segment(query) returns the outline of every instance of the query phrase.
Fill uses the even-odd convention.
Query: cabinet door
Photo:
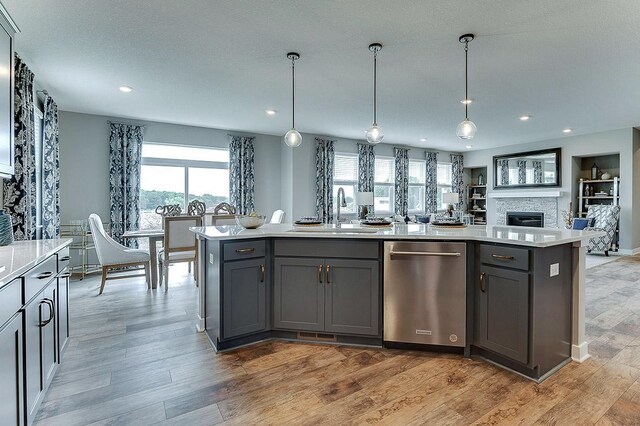
[[[68,341],[69,335],[68,301],[68,293],[69,279],[68,272],[65,272],[58,277],[57,290],[57,309],[56,316],[57,322],[56,324],[58,328],[57,331],[57,360],[60,364],[62,354]]]
[[[28,418],[31,424],[35,416],[41,395],[45,387],[43,377],[42,348],[41,344],[43,327],[48,327],[52,320],[51,305],[43,299],[45,294],[41,293],[26,306],[24,311],[25,357],[25,372],[26,406]],[[48,321],[49,325],[43,325]]]
[[[476,341],[477,345],[507,357],[525,364],[528,362],[529,337],[529,276],[527,272],[509,270],[481,265],[480,270],[481,275],[477,293],[479,298],[474,320],[478,322]]]
[[[23,333],[22,314],[21,312],[0,329],[0,414],[3,425],[23,425],[23,356],[22,352],[23,344]]]
[[[43,292],[44,301],[51,307],[41,306],[41,318],[44,325],[40,327],[41,333],[41,357],[44,387],[45,389],[52,380],[58,358],[57,336],[56,334],[58,326],[57,315],[57,280],[53,280],[45,289]],[[47,315],[51,315],[51,320],[47,322]]]
[[[368,335],[379,335],[379,278],[378,261],[327,259],[325,263],[326,278],[325,283],[325,331],[329,332]]]
[[[259,258],[241,261],[225,262],[223,272],[223,339],[261,331],[266,329],[266,289],[268,281],[268,271],[264,258]]]
[[[310,331],[324,331],[324,264],[322,259],[286,258],[275,258],[274,285],[274,328]]]

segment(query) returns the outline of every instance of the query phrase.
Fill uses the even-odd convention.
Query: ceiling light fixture
[[[299,59],[300,55],[295,52],[290,52],[286,55],[288,59],[291,60],[292,66],[292,128],[284,136],[284,143],[290,147],[296,147],[300,145],[302,141],[302,137],[299,132],[295,128],[295,61]]]
[[[466,145],[466,149],[472,149],[473,147],[473,145]]]
[[[374,62],[373,95],[373,123],[371,127],[366,131],[366,138],[369,143],[374,144],[381,143],[384,137],[384,133],[377,123],[377,54],[382,48],[382,44],[378,43],[373,43],[369,45],[369,50],[373,52]]]
[[[464,99],[460,101],[462,104],[467,105],[472,103],[474,101],[471,99]]]
[[[567,129],[563,129],[563,132],[566,133],[570,133],[574,130],[570,128],[565,128]]]
[[[456,132],[458,137],[463,140],[471,140],[475,135],[477,130],[476,126],[468,117],[468,106],[470,102],[468,95],[468,43],[474,39],[474,34],[465,34],[459,37],[459,42],[464,44],[465,56],[465,97],[463,103],[465,106],[465,118],[457,127]]]
[[[421,137],[420,142],[427,142],[428,139],[426,138],[422,138]]]
[[[273,109],[268,109],[264,111],[266,112],[265,113],[270,116],[276,115],[277,111]]]
[[[129,93],[133,91],[133,88],[129,86],[120,86],[119,89],[120,91],[125,93]]]
[[[522,121],[527,121],[532,117],[529,115],[524,115],[519,117],[519,119]]]

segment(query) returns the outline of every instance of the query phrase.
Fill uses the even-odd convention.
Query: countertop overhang
[[[17,241],[9,245],[0,247],[0,288],[26,272],[47,258],[65,247],[70,245],[73,240],[69,238],[61,238],[57,239],[35,240]]]
[[[197,227],[190,229],[202,238],[212,240],[228,240],[258,238],[329,238],[352,239],[405,240],[457,240],[474,241],[509,244],[533,247],[546,247],[570,243],[581,242],[585,245],[590,238],[601,235],[600,231],[583,231],[559,229],[504,226],[487,226],[471,225],[464,228],[440,228],[423,224],[398,224],[378,230],[374,233],[356,233],[361,225],[342,224],[340,233],[335,231],[336,225],[322,225],[322,230],[314,230],[314,232],[296,232],[297,227],[291,224],[266,224],[257,229],[245,229],[237,225]],[[354,229],[353,233],[345,231],[346,229]]]

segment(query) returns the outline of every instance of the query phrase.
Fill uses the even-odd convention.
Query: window
[[[194,199],[199,199],[205,203],[209,212],[218,204],[229,200],[229,151],[224,149],[143,142],[142,155],[140,193],[141,215],[141,229],[161,228],[160,216],[155,213],[155,208],[160,205],[171,204],[179,204],[184,212],[188,203]]]
[[[408,211],[411,213],[424,213],[425,211],[426,172],[426,160],[415,160],[409,159],[409,177],[408,200]]]
[[[451,192],[452,188],[452,167],[451,163],[440,163],[440,161],[437,165],[437,185],[438,189],[437,194],[437,205],[439,206],[439,210],[447,210],[447,204],[442,202],[442,194]]]
[[[341,207],[341,214],[351,214],[356,215],[358,206],[356,198],[358,178],[358,156],[354,154],[340,153],[336,153],[334,157],[333,195],[335,201],[337,198],[337,194],[340,187],[344,188],[347,207]],[[333,209],[334,213],[337,213],[337,202],[334,202]]]
[[[395,160],[391,157],[380,157],[376,156],[375,161],[374,194],[374,208],[376,215],[380,215],[391,214],[394,210],[395,203],[394,196],[395,166]]]

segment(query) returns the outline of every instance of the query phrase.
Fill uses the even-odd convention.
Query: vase
[[[11,244],[13,241],[13,234],[11,216],[2,209],[0,209],[0,246],[5,246]]]

